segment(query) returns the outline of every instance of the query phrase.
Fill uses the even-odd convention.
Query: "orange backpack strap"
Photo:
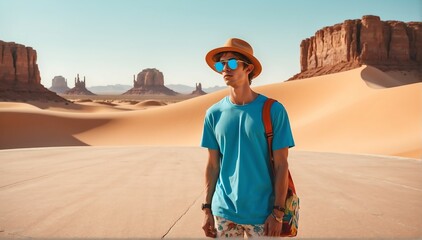
[[[273,162],[273,153],[272,149],[273,133],[272,123],[271,116],[271,107],[274,102],[276,102],[276,100],[269,98],[265,101],[262,114],[263,124],[264,122],[265,133],[267,140],[268,149],[270,157],[271,163]]]
[[[265,101],[263,108],[262,115],[262,117],[264,125],[268,148],[270,159],[270,164],[273,175],[274,176],[275,175],[274,164],[274,160],[272,147],[273,137],[274,136],[273,131],[271,116],[271,107],[276,100],[269,98]],[[290,190],[294,193],[296,193],[295,188],[292,177],[291,176],[290,171],[288,171],[289,184],[289,190]]]

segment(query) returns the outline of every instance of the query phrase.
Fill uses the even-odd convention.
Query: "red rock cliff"
[[[11,42],[0,41],[0,100],[15,100],[19,101],[24,100],[52,100],[65,101],[64,99],[46,89],[41,83],[40,72],[37,63],[37,53],[33,48]]]
[[[313,37],[303,40],[300,45],[300,55],[301,73],[293,77],[293,79],[308,77],[347,70],[361,66],[362,64],[375,66],[383,70],[417,70],[422,68],[422,22],[412,22],[406,23],[398,21],[381,21],[379,17],[369,15],[357,20],[347,20],[342,23],[327,27],[317,31]]]
[[[13,43],[7,43],[0,40],[0,78],[3,84],[4,83],[14,84],[19,83],[26,84],[31,83],[36,84],[40,84],[40,73],[38,67],[36,63],[37,59],[37,54],[35,50],[30,47],[25,47],[24,45]]]

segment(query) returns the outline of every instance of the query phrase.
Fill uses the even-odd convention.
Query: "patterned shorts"
[[[264,224],[252,225],[241,224],[237,224],[233,222],[223,218],[222,217],[214,216],[215,220],[215,223],[217,231],[217,237],[221,238],[234,237],[253,237],[264,236]]]

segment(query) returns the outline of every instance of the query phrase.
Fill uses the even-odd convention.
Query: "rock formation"
[[[49,90],[60,94],[64,93],[70,89],[67,84],[67,80],[62,76],[55,76],[52,80],[52,85],[49,89]]]
[[[203,95],[208,94],[202,90],[202,84],[200,83],[198,84],[196,84],[196,89],[193,91],[192,91],[191,95]]]
[[[67,101],[44,87],[41,83],[40,72],[37,63],[37,53],[33,48],[11,42],[0,41],[0,100],[9,101],[25,101],[29,100],[54,101]]]
[[[134,87],[123,94],[128,95],[132,95],[155,94],[174,95],[179,94],[170,89],[164,86],[164,78],[163,73],[158,70],[154,68],[155,69],[145,69],[138,74],[135,81],[135,75],[133,81]]]
[[[326,27],[316,32],[315,36],[303,40],[300,45],[300,56],[301,72],[290,79],[304,78],[347,70],[358,67],[362,65],[371,65],[385,71],[392,70],[399,70],[422,71],[422,22],[412,22],[406,23],[398,21],[381,21],[378,16],[368,15],[356,20],[348,20],[333,26]]]
[[[83,81],[80,80],[79,75],[78,73],[77,76],[75,79],[75,87],[65,92],[64,94],[69,95],[97,95],[89,91],[86,87],[86,83],[85,76]]]

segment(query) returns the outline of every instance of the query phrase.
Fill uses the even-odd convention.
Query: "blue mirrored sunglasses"
[[[232,70],[233,70],[237,69],[238,65],[238,62],[242,62],[246,64],[248,64],[247,62],[233,58],[228,60],[223,60],[215,63],[214,66],[217,72],[222,72],[224,68],[224,66],[227,62],[227,66]]]

